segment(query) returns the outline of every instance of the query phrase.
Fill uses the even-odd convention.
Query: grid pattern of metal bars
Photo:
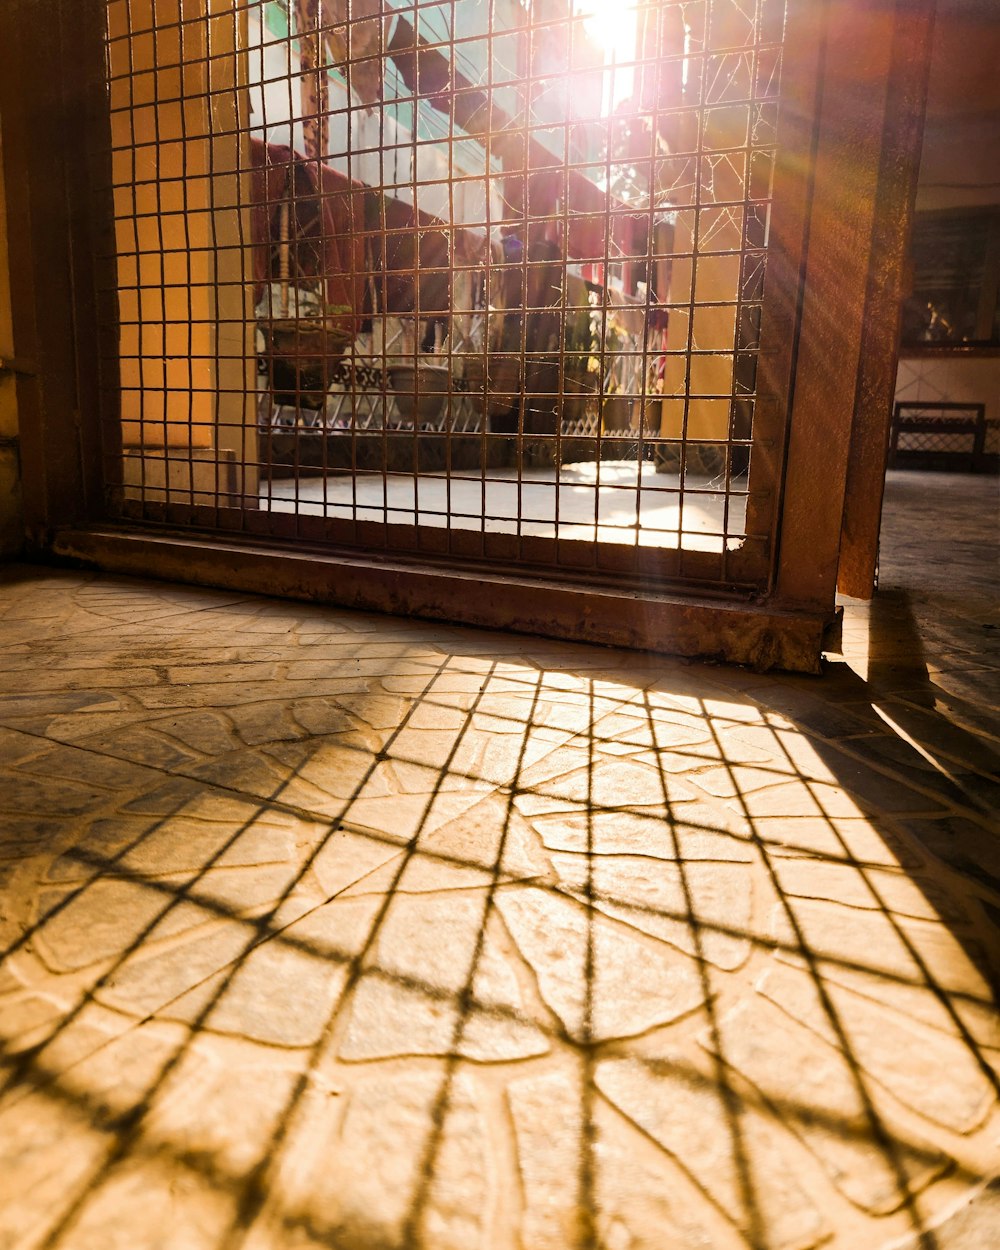
[[[121,515],[387,550],[733,586],[758,584],[766,573],[729,562],[743,544],[754,443],[754,409],[776,144],[786,0],[352,0],[109,0],[107,48],[116,233],[121,403],[104,470]]]

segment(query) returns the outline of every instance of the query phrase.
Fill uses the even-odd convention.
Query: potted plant
[[[449,392],[450,372],[447,366],[419,359],[415,362],[403,362],[389,365],[387,371],[400,414],[406,419],[416,422],[440,427],[444,418],[445,400]]]
[[[346,305],[324,303],[313,291],[296,288],[294,294],[280,291],[276,309],[273,294],[257,323],[264,342],[263,356],[267,369],[270,389],[276,403],[313,408],[322,407],[337,364],[354,337],[353,311]]]

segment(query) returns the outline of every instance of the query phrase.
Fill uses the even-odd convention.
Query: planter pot
[[[602,431],[606,433],[611,432],[617,433],[630,430],[633,401],[632,396],[617,394],[613,394],[604,397],[601,410],[602,416]]]
[[[438,426],[442,424],[446,399],[449,388],[449,371],[445,366],[424,364],[416,365],[390,365],[388,373],[398,409],[403,417],[420,423]]]
[[[505,417],[513,409],[519,408],[522,391],[522,363],[519,355],[501,355],[490,352],[486,359],[480,354],[470,354],[463,359],[463,374],[470,394],[474,395],[482,415],[489,417]]]
[[[585,366],[575,356],[567,355],[562,362],[562,376],[560,402],[559,408],[563,424],[575,424],[585,419],[590,408],[596,408],[599,385],[597,375],[587,373]],[[560,385],[557,380],[553,383],[554,387]]]
[[[263,357],[266,363],[270,388],[275,403],[318,410],[324,406],[327,390],[346,348],[352,342],[350,331],[339,323],[311,318],[265,319],[257,323],[264,340]]]

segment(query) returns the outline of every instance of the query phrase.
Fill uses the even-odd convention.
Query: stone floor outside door
[[[985,1250],[1000,1243],[1000,1205],[987,1183],[1000,1171],[1000,1031],[992,991],[1000,958],[1000,744],[995,482],[898,473],[890,481],[880,596],[845,608],[844,648],[820,679],[796,678],[80,572],[14,567],[0,572],[0,766],[6,814],[0,834],[0,1247],[8,1250],[760,1250]]]

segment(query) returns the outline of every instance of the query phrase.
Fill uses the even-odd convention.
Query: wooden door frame
[[[895,290],[902,257],[891,227],[908,220],[921,131],[914,114],[925,93],[932,0],[790,0],[795,19],[812,22],[818,56],[813,99],[800,101],[812,130],[813,168],[801,203],[804,244],[800,268],[788,292],[788,331],[793,337],[790,411],[763,442],[780,490],[771,590],[752,601],[699,594],[640,592],[385,558],[385,553],[280,548],[279,544],[201,532],[157,534],[106,521],[104,461],[120,454],[114,415],[118,381],[105,366],[114,320],[95,293],[114,291],[114,235],[107,169],[89,165],[87,134],[107,124],[103,85],[103,0],[15,0],[0,9],[0,39],[14,68],[0,83],[12,255],[11,272],[17,355],[34,362],[34,374],[19,378],[26,522],[30,548],[40,557],[82,560],[99,567],[349,603],[386,610],[770,666],[817,672],[824,628],[833,614],[843,532],[852,514],[844,504],[858,479],[855,452],[872,439],[865,400],[896,365],[885,290]],[[874,90],[856,91],[859,61]],[[879,308],[887,324],[870,326]]]
[[[99,0],[49,4],[42,0],[15,0],[0,7],[0,44],[4,49],[4,71],[0,76],[0,114],[7,199],[10,279],[25,525],[29,552],[44,553],[58,528],[95,522],[105,513],[104,460],[116,452],[117,426],[107,419],[109,399],[113,405],[119,381],[107,364],[114,359],[116,309],[108,305],[116,278],[109,156],[89,154],[88,133],[108,126],[104,84],[103,3]]]

